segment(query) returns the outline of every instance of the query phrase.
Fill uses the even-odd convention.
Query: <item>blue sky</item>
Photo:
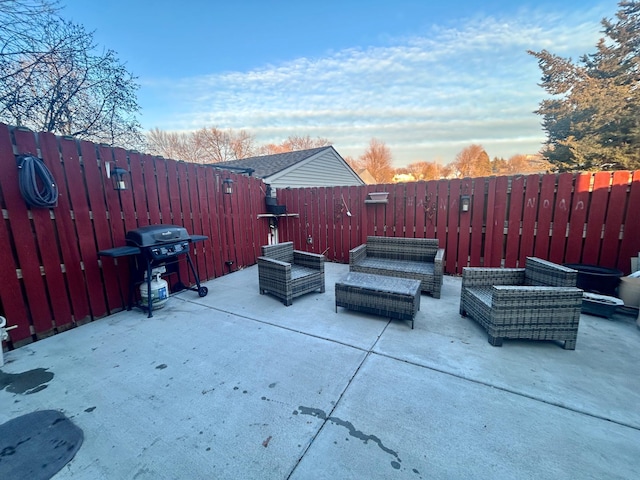
[[[186,131],[207,127],[249,131],[259,143],[279,143],[291,135],[328,138],[342,156],[360,157],[373,137],[385,142],[391,151],[396,168],[419,160],[449,163],[461,149],[473,143],[483,145],[491,158],[538,152],[544,139],[539,116],[532,113],[546,94],[538,85],[541,76],[537,61],[525,51],[545,49],[573,59],[594,51],[597,40],[602,37],[600,19],[615,17],[617,1],[568,0],[562,1],[476,1],[438,2],[427,0],[366,1],[244,0],[228,1],[106,0],[102,2],[63,0],[63,16],[95,32],[95,40],[103,47],[113,49],[140,83],[139,99],[143,129]]]

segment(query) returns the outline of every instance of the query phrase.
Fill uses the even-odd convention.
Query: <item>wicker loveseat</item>
[[[501,346],[503,339],[563,340],[565,349],[575,350],[582,301],[583,291],[575,287],[578,271],[534,257],[528,257],[524,268],[463,268],[460,310],[461,315],[470,317],[476,321],[487,331],[489,343],[495,346]]]
[[[367,236],[367,242],[349,251],[349,261],[350,271],[411,279],[419,280],[421,284],[421,291],[429,293],[435,298],[440,298],[443,279],[443,267],[444,249],[438,248],[438,239],[387,237]]]
[[[292,241],[278,244],[261,246],[262,254],[257,260],[258,266],[260,294],[269,293],[281,299],[286,306],[292,305],[293,298],[317,290],[321,293],[325,292],[324,256],[322,255],[294,250]]]

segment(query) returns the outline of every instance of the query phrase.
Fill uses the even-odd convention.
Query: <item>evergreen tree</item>
[[[640,168],[640,152],[637,147],[640,139],[640,93],[638,89],[640,53],[640,1],[620,1],[615,21],[602,19],[604,37],[599,40],[594,54],[582,56],[577,64],[544,50],[537,52],[529,51],[537,60],[542,73],[541,85],[553,98],[543,100],[536,112],[543,117],[542,124],[548,138],[541,154],[559,171],[630,169]]]

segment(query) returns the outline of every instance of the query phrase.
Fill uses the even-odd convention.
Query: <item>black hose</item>
[[[41,159],[30,155],[22,155],[17,158],[18,164],[18,171],[20,192],[28,205],[32,206],[49,208],[57,206],[58,198],[58,189],[52,174]]]

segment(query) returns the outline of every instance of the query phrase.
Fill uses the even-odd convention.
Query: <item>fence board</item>
[[[20,282],[16,274],[18,269],[12,254],[12,249],[10,243],[10,237],[6,223],[4,220],[0,222],[0,274],[3,281],[2,289],[0,287],[0,314],[6,318],[8,326],[16,326],[18,327],[10,332],[10,337],[13,341],[17,341],[29,338],[31,334],[28,309],[22,293]]]
[[[156,173],[156,163],[151,155],[141,155],[140,158],[144,181],[141,185],[141,197],[146,198],[146,202],[142,204],[147,207],[143,211],[139,211],[139,215],[144,216],[144,224],[156,225],[161,223],[172,224],[171,220],[164,222],[164,214],[161,218],[160,200],[159,195],[158,185],[160,178]]]
[[[591,174],[585,173],[576,175],[574,186],[574,192],[571,209],[569,231],[567,243],[572,248],[567,248],[565,259],[565,263],[580,263],[583,249],[583,238],[589,203]]]
[[[152,161],[157,175],[157,191],[159,207],[159,222],[163,224],[174,224],[171,209],[168,178],[167,161],[158,157],[141,156],[139,157],[139,162],[148,161]],[[131,156],[130,159],[133,169],[133,164],[136,157]],[[148,223],[142,223],[139,225],[145,225]]]
[[[640,204],[640,170],[633,172],[629,193],[627,199],[627,206],[625,216],[624,232],[616,267],[626,273],[631,273],[630,262],[630,258],[638,256],[640,249],[639,241],[640,237],[640,221],[638,221],[638,207]]]
[[[418,238],[426,238],[425,226],[426,224],[426,194],[426,182],[416,182],[416,189],[415,196],[416,194],[415,209],[415,236]]]
[[[482,266],[482,255],[484,248],[484,233],[483,231],[486,214],[486,196],[485,192],[486,184],[486,179],[480,179],[476,178],[473,182],[472,210],[473,214],[471,221],[471,236],[470,259],[470,266]]]
[[[192,163],[185,164],[188,178],[187,179],[191,209],[191,228],[189,232],[195,235],[203,235],[203,227],[202,220],[203,214],[206,210],[206,206],[200,205],[200,198],[198,190],[198,175],[204,175],[202,167]],[[207,279],[207,273],[206,264],[203,252],[204,243],[191,244],[190,248],[193,255],[192,259],[198,275],[198,279]],[[197,253],[200,249],[200,254]]]
[[[58,206],[53,209],[34,207],[29,208],[31,214],[35,241],[38,249],[42,267],[44,271],[44,279],[48,293],[48,297],[53,316],[45,330],[37,330],[36,333],[47,333],[53,328],[70,323],[71,313],[71,308],[64,278],[61,268],[63,261],[59,255],[58,244],[51,214],[63,214]],[[36,138],[33,132],[17,129],[14,132],[16,145],[18,152],[30,153],[38,157],[38,147],[36,143]],[[55,162],[59,163],[59,156],[52,157],[40,155],[48,169],[52,169],[51,164]],[[55,179],[57,185],[59,179]]]
[[[205,178],[206,182],[207,200],[209,204],[211,215],[209,222],[210,229],[209,232],[210,241],[207,246],[209,252],[208,256],[212,257],[214,272],[216,277],[220,276],[224,274],[224,266],[223,255],[224,247],[222,235],[220,212],[220,197],[221,193],[217,187],[217,183],[218,177],[212,168],[206,172]]]
[[[495,220],[495,203],[496,177],[488,178],[487,186],[486,203],[485,237],[484,248],[482,253],[483,257],[483,266],[488,267],[493,267],[497,265],[493,262],[492,255],[493,251],[492,247],[494,239],[495,230],[494,226]]]
[[[74,220],[80,257],[83,267],[85,284],[92,317],[101,317],[107,314],[107,307],[100,264],[96,261],[97,253],[94,227],[92,220],[83,166],[81,165],[78,150],[80,146],[76,141],[62,138],[59,142],[65,167],[66,177],[68,184],[73,187],[68,189],[69,197]]]
[[[518,266],[522,268],[526,263],[526,257],[534,255],[534,245],[536,229],[536,225],[539,197],[539,175],[535,174],[533,175],[528,175],[525,180],[525,192],[522,223],[522,229],[520,250]]]
[[[470,233],[471,221],[471,217],[473,213],[471,203],[467,212],[460,212],[459,217],[458,246],[458,253],[456,259],[455,273],[461,274],[464,267],[468,265],[470,250],[471,237]],[[461,183],[460,194],[471,197],[472,188],[472,179],[466,177]]]
[[[68,183],[63,166],[64,157],[61,158],[58,142],[54,134],[46,133],[40,135],[41,150],[44,157],[51,159],[48,165],[56,181],[59,191],[59,197],[56,215],[56,222],[57,242],[61,253],[64,266],[64,275],[67,283],[73,315],[66,319],[59,316],[58,320],[67,325],[79,320],[81,321],[90,316],[90,312],[85,280],[81,267],[81,260],[77,233],[74,226]],[[84,184],[80,183],[73,188],[78,188]]]
[[[436,230],[438,206],[438,181],[434,180],[426,183],[425,209],[425,238],[429,238],[433,239],[436,238]]]
[[[610,174],[607,172],[599,172],[594,175],[592,192],[589,207],[584,249],[582,257],[582,263],[597,265],[599,260],[599,254],[601,246],[601,241],[606,211],[606,206],[609,196]]]
[[[19,191],[18,172],[8,129],[2,128],[0,135],[0,151],[3,157],[8,160],[0,177],[0,183],[9,217],[9,225],[15,240],[15,247],[18,257],[19,267],[27,295],[30,300],[27,304],[31,313],[31,320],[36,332],[48,331],[52,327],[51,316],[47,298],[45,283],[40,271],[40,261],[37,254],[37,243],[32,230],[32,225],[29,219],[27,206]],[[17,154],[30,153],[36,155],[36,151],[30,152],[18,149]]]
[[[94,254],[95,258],[86,257],[82,259],[87,263],[98,263],[97,250],[103,250],[122,245],[122,243],[114,244],[111,233],[111,226],[107,217],[107,209],[105,201],[105,192],[103,186],[102,173],[98,166],[96,151],[96,145],[81,140],[80,146],[90,206],[90,212],[92,217],[97,249]],[[119,272],[113,260],[107,259],[101,262],[102,268],[103,284],[106,295],[108,314],[110,309],[123,304],[119,283]]]
[[[103,182],[107,208],[107,214],[112,242],[111,246],[122,246],[126,244],[125,238],[126,230],[124,223],[124,216],[121,205],[123,196],[130,196],[130,190],[114,190],[107,179],[104,165],[108,162],[115,163],[113,148],[102,145],[98,147],[98,155],[100,168],[99,175],[106,175],[100,179]],[[127,306],[130,280],[129,272],[125,265],[119,265],[116,270],[117,274],[120,295],[108,303],[109,311],[113,312],[121,310]],[[126,170],[126,165],[115,165]]]
[[[502,266],[505,240],[504,229],[506,217],[508,189],[508,177],[502,176],[496,178],[494,204],[493,232],[493,241],[491,244],[491,261],[492,265],[497,267]]]
[[[393,236],[398,237],[404,237],[406,234],[406,184],[401,183],[389,186],[393,189],[395,203],[394,201],[393,224]]]
[[[556,203],[553,220],[552,235],[549,256],[549,260],[555,263],[562,263],[565,255],[565,251],[569,218],[571,207],[571,197],[573,185],[573,174],[569,173],[564,173],[557,176],[557,186]]]
[[[201,277],[200,280],[215,278],[215,271],[213,259],[213,255],[211,255],[211,245],[212,241],[211,234],[211,219],[214,217],[208,197],[207,186],[207,178],[210,174],[212,169],[203,169],[197,177],[198,200],[201,211],[200,219],[201,223],[201,234],[209,238],[203,242],[199,242],[193,245],[194,252],[203,258],[206,270],[206,276]]]
[[[616,267],[620,244],[620,237],[624,216],[624,208],[630,176],[629,171],[614,171],[612,177],[611,192],[607,203],[606,216],[604,223],[604,232],[598,265],[610,268]]]
[[[521,237],[521,222],[523,214],[525,176],[519,175],[512,178],[510,200],[508,214],[508,225],[505,252],[505,267],[510,268],[514,268],[518,266],[519,252]]]
[[[150,224],[147,212],[149,211],[146,192],[146,188],[138,188],[138,186],[146,185],[144,180],[141,155],[136,152],[129,152],[128,155],[129,178],[131,194],[130,196],[132,200],[133,204],[135,219],[137,227],[134,228],[145,226]],[[120,158],[117,163],[121,163]]]
[[[320,187],[318,190],[318,236],[319,240],[318,244],[317,253],[328,253],[328,242],[329,230],[331,230],[332,234],[335,233],[335,226],[336,222],[334,216],[334,205],[335,201],[333,195],[327,195],[327,187]]]
[[[448,181],[444,180],[439,180],[437,183],[437,196],[436,227],[435,232],[439,242],[439,246],[442,248],[446,248],[447,243],[446,234],[446,223],[448,215]]]
[[[550,233],[553,214],[556,207],[555,195],[556,177],[549,175],[544,175],[541,180],[540,194],[538,201],[538,212],[536,234],[534,245],[534,256],[545,259],[549,256]]]
[[[450,272],[456,272],[457,270],[459,231],[460,209],[461,183],[460,179],[455,179],[449,182],[449,202],[448,200],[449,210],[447,220],[447,240],[445,250],[445,254],[446,270]],[[447,252],[452,252],[448,256]]]

